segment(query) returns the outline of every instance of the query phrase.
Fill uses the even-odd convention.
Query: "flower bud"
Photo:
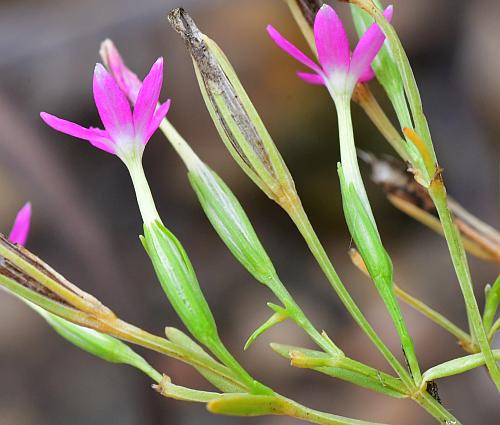
[[[221,178],[205,164],[200,164],[197,167],[190,169],[188,175],[192,186],[197,195],[201,205],[205,213],[216,231],[229,249],[241,264],[260,282],[267,285],[276,274],[274,267],[253,228],[245,212],[237,199]]]

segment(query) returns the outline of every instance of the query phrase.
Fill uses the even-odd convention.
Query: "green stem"
[[[455,270],[466,305],[467,315],[472,328],[471,332],[475,337],[480,348],[485,358],[485,362],[491,377],[500,393],[500,372],[491,349],[474,292],[473,285],[465,252],[461,238],[452,218],[447,202],[446,189],[439,174],[433,181],[429,189],[429,193],[435,205],[439,215]]]
[[[423,375],[423,380],[422,387],[428,382],[438,379],[463,373],[473,369],[484,365],[485,361],[483,353],[478,353],[462,357],[453,359],[435,366],[427,370]],[[493,354],[496,361],[500,360],[500,350],[493,350]]]
[[[292,320],[308,334],[314,342],[326,352],[333,355],[342,354],[342,351],[331,341],[320,334],[304,313],[300,307],[295,301],[277,275],[272,278],[272,281],[269,286],[272,291],[275,295],[283,304]]]
[[[145,175],[141,160],[139,158],[135,158],[125,163],[129,171],[133,184],[138,204],[143,221],[146,226],[157,220],[161,221],[158,214],[150,188]]]
[[[404,319],[402,313],[401,309],[393,289],[394,284],[392,280],[387,282],[382,279],[377,286],[380,288],[384,288],[385,295],[381,297],[383,300],[390,315],[399,337],[411,372],[416,385],[420,385],[422,378],[412,339],[410,335]]]
[[[351,94],[340,96],[335,94],[334,90],[328,87],[333,100],[337,111],[340,147],[341,163],[347,186],[352,183],[376,229],[376,224],[360,172],[356,150],[351,113]]]
[[[490,342],[493,338],[495,334],[500,328],[500,318],[498,318],[493,324],[488,334],[488,339]]]
[[[372,222],[375,229],[377,228],[361,175],[357,158],[351,114],[351,93],[342,95],[337,94],[335,89],[327,85],[332,98],[334,100],[338,117],[338,122],[340,146],[342,168],[346,184],[352,184]],[[381,275],[374,279],[378,291],[389,313],[398,334],[414,380],[417,386],[421,383],[421,374],[413,343],[408,330],[399,305],[392,289],[393,285],[392,276],[388,278]]]
[[[121,339],[166,355],[177,359],[193,366],[209,371],[235,386],[240,388],[244,391],[248,391],[248,386],[241,381],[240,377],[235,374],[232,370],[209,357],[188,349],[187,348],[173,343],[164,338],[152,334],[123,321],[118,321],[110,325],[110,334]]]
[[[151,365],[147,364],[142,364],[144,365],[135,366],[158,384],[162,381],[163,375],[153,368]]]
[[[353,419],[348,418],[341,416],[326,413],[315,410],[302,405],[294,401],[281,396],[278,396],[284,407],[284,413],[288,416],[303,420],[309,422],[322,425],[377,425],[376,423]]]
[[[415,401],[441,424],[446,425],[462,425],[457,418],[456,418],[448,411],[436,400],[428,393],[424,391],[417,394],[414,398]]]
[[[357,323],[378,349],[394,370],[399,376],[408,389],[413,388],[413,382],[405,368],[401,364],[394,355],[384,343],[364,316],[352,298],[340,279],[333,266],[327,254],[317,236],[299,200],[288,212],[290,216],[296,225],[331,285],[348,311]]]
[[[355,360],[346,357],[339,361],[339,367],[341,367],[364,376],[369,379],[373,382],[377,382],[384,387],[389,388],[400,395],[404,395],[401,391],[401,381],[398,379],[377,369],[373,368]]]
[[[395,293],[401,300],[416,310],[441,327],[457,338],[464,347],[473,347],[474,345],[470,336],[470,335],[461,329],[447,318],[418,299],[409,294],[398,286],[395,286]]]
[[[209,347],[215,356],[226,366],[237,374],[240,378],[249,388],[251,393],[254,394],[270,395],[274,394],[273,390],[256,380],[245,370],[228,350],[220,340]]]
[[[171,123],[165,118],[160,124],[160,128],[171,145],[183,161],[188,169],[189,171],[193,168],[201,161],[194,151],[192,149],[187,142]]]

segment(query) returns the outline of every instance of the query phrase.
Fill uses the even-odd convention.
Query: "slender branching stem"
[[[347,290],[334,268],[323,246],[319,240],[299,200],[288,212],[307,243],[311,252],[317,261],[331,285],[348,311],[356,322],[379,350],[390,365],[402,380],[407,387],[412,388],[413,382],[407,371],[385,344],[367,320]]]
[[[457,338],[461,346],[467,351],[472,353],[477,352],[477,348],[473,342],[471,336],[443,315],[420,300],[409,294],[398,286],[396,284],[395,289],[396,295],[404,302],[441,327]]]
[[[443,228],[454,267],[466,305],[467,315],[472,328],[471,332],[480,348],[485,358],[486,365],[491,377],[497,388],[500,392],[500,372],[492,351],[483,323],[479,308],[475,297],[473,285],[467,260],[463,244],[458,231],[453,221],[447,201],[446,189],[439,173],[433,180],[429,189],[429,193],[437,209]]]

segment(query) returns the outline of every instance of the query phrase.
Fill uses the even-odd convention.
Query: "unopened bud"
[[[266,284],[272,283],[272,278],[276,273],[273,265],[253,228],[248,217],[235,196],[217,174],[204,164],[190,170],[188,175],[192,186],[198,197],[202,207],[214,228],[226,245],[242,265],[260,282]]]

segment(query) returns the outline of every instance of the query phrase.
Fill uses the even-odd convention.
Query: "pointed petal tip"
[[[139,91],[133,114],[136,136],[139,136],[143,138],[143,142],[146,143],[149,136],[150,124],[156,112],[163,81],[163,57],[159,57],[153,65],[144,80],[142,86]]]
[[[321,72],[321,68],[298,48],[294,44],[289,41],[277,30],[271,25],[267,25],[266,29],[268,33],[271,38],[277,45],[280,48],[285,52],[315,72]]]
[[[94,69],[94,79],[97,78],[101,79],[108,76],[109,74],[104,65],[98,62],[95,66]]]
[[[374,77],[373,71],[371,68],[371,64],[384,44],[385,39],[385,35],[380,27],[377,23],[373,23],[365,32],[361,37],[352,55],[351,61],[350,72],[357,76],[358,81],[364,82],[368,81]],[[391,22],[393,11],[393,6],[389,6],[384,10],[384,15],[388,22]]]
[[[384,11],[383,13],[387,21],[391,22],[391,21],[393,17],[394,9],[393,5],[389,5]]]
[[[101,49],[104,48],[115,48],[114,42],[109,38],[105,38],[101,43]]]
[[[303,81],[309,84],[316,85],[325,85],[325,83],[323,77],[317,74],[313,74],[299,71],[300,72],[296,72],[296,75]]]
[[[40,112],[40,118],[49,126],[53,128],[56,124],[56,123],[61,121],[62,120],[54,115],[53,115],[46,112]]]
[[[17,215],[21,220],[28,221],[31,219],[32,210],[32,206],[31,202],[27,201],[24,205],[19,211]]]
[[[12,229],[9,235],[9,240],[14,243],[21,245],[25,245],[30,230],[32,210],[30,202],[27,202],[19,211],[16,216]]]
[[[322,19],[326,17],[331,17],[339,19],[338,15],[334,8],[329,5],[325,3],[321,6],[316,15],[316,16],[315,20],[319,18]]]
[[[150,122],[149,123],[144,144],[148,144],[147,143],[153,134],[158,128],[163,120],[166,116],[170,108],[171,104],[171,99],[169,99],[166,101],[157,108]]]
[[[159,72],[161,73],[163,70],[164,63],[164,59],[163,57],[159,57],[155,62],[152,67],[153,70],[153,68],[158,69]]]
[[[275,39],[275,36],[278,35],[278,36],[280,35],[278,31],[273,25],[269,24],[266,26],[266,30],[269,36],[273,39]]]
[[[334,9],[327,5],[323,5],[317,13],[313,26],[315,42],[318,54],[319,61],[323,69],[328,75],[336,71],[344,71],[348,69],[350,60],[350,49],[348,37],[342,21]]]
[[[165,114],[164,112],[163,118],[165,118],[168,113],[170,109],[172,104],[172,100],[170,99],[166,99],[168,100],[164,102]]]
[[[119,54],[116,48],[116,47],[111,39],[107,38],[108,39],[103,40],[100,45],[99,54],[103,61],[105,66],[109,68],[110,66],[110,62],[113,56],[114,57],[119,56]]]

